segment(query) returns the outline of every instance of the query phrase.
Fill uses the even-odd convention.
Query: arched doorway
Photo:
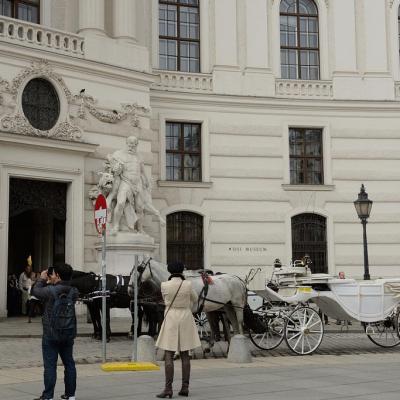
[[[204,268],[203,224],[203,217],[200,215],[192,212],[183,212],[177,212],[167,215],[167,262],[176,261],[180,261],[184,263],[187,269],[200,269]]]
[[[309,255],[312,261],[311,269],[313,273],[328,273],[327,251],[326,228],[326,218],[317,214],[311,213],[304,213],[292,217],[291,223],[292,227],[292,259],[295,260],[302,259],[306,253]]]

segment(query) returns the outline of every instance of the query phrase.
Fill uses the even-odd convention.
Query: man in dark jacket
[[[44,384],[45,388],[41,396],[34,400],[53,400],[56,377],[58,355],[60,355],[62,361],[65,369],[64,379],[65,387],[65,392],[61,399],[75,400],[76,380],[76,372],[75,363],[73,357],[73,348],[74,340],[70,339],[63,341],[55,339],[51,328],[53,312],[53,307],[57,296],[70,294],[71,289],[74,303],[78,297],[78,293],[77,289],[70,286],[70,281],[72,277],[72,267],[67,264],[62,264],[42,272],[40,278],[32,288],[31,294],[40,300],[44,303],[44,311],[42,319],[43,327],[42,349],[44,369]]]

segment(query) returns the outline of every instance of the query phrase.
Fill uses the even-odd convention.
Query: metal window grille
[[[322,216],[311,213],[304,213],[292,217],[292,259],[295,260],[302,259],[306,253],[310,256],[312,262],[311,269],[313,273],[328,273],[327,252],[326,227],[326,219]]]
[[[44,79],[40,78],[35,78],[28,82],[23,91],[22,98],[22,107],[25,116],[34,128],[44,131],[51,129],[56,123],[59,117],[60,109],[58,96],[55,89],[51,83]]]
[[[179,261],[184,263],[187,269],[192,269],[192,270],[204,268],[203,245],[203,217],[195,213],[187,212],[177,212],[167,216],[167,262]]]

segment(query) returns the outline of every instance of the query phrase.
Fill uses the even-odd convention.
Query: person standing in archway
[[[22,301],[22,305],[21,310],[23,315],[27,315],[27,303],[29,299],[29,288],[31,287],[32,283],[31,279],[32,267],[32,260],[30,255],[27,260],[27,264],[24,269],[24,271],[20,274],[19,279],[19,289],[21,292]]]

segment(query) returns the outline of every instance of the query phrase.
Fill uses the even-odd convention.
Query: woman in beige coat
[[[179,351],[182,363],[182,388],[178,394],[181,396],[188,396],[189,390],[190,368],[190,363],[189,350],[193,349],[201,345],[197,329],[192,313],[192,305],[197,302],[198,296],[192,288],[191,282],[187,281],[182,274],[184,267],[183,263],[175,262],[168,265],[168,270],[171,274],[169,281],[161,283],[161,289],[162,295],[166,306],[164,320],[156,344],[157,347],[165,350],[165,377],[166,381],[164,391],[156,396],[160,398],[172,397],[172,386],[174,374],[174,365],[173,361],[174,353]]]

